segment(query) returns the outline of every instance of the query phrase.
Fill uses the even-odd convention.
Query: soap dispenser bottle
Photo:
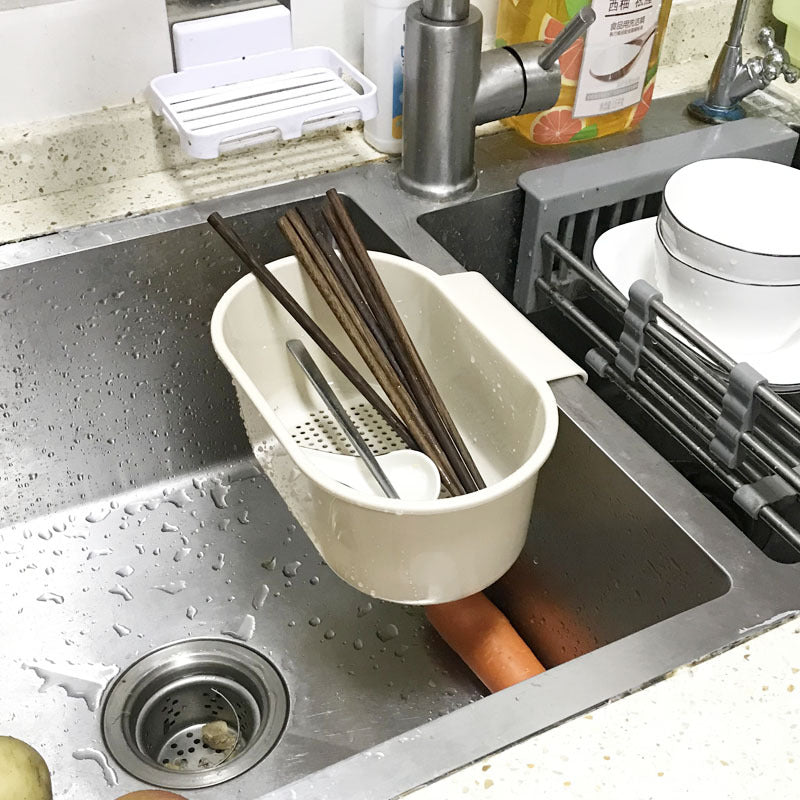
[[[404,41],[405,11],[413,0],[366,0],[364,8],[364,73],[377,85],[378,115],[364,124],[364,135],[367,142],[377,150],[390,154],[400,154],[402,147],[403,46]]]

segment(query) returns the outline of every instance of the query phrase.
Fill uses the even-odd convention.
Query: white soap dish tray
[[[183,149],[192,156],[205,159],[218,157],[221,152],[280,138],[292,139],[311,131],[360,119],[370,119],[377,114],[376,86],[332,49],[323,47],[310,47],[293,50],[282,50],[194,67],[153,79],[148,88],[148,99],[153,110],[164,117],[179,135]]]

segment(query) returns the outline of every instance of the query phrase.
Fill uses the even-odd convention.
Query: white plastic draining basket
[[[316,468],[304,455],[303,446],[351,452],[284,344],[293,337],[303,340],[373,449],[379,453],[403,446],[398,438],[252,274],[241,279],[226,292],[215,309],[211,326],[214,348],[234,379],[247,432],[259,462],[328,565],[345,581],[370,595],[397,602],[424,604],[454,600],[485,588],[505,573],[517,557],[526,539],[538,472],[554,445],[557,429],[557,406],[547,381],[583,373],[476,272],[442,277],[411,261],[382,253],[370,254],[415,343],[487,483],[487,488],[468,495],[414,503],[364,495],[338,483]],[[273,263],[268,267],[365,377],[372,377],[322,299],[293,256]]]

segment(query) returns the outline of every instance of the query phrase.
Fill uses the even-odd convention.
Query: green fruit
[[[566,7],[568,18],[570,19],[576,15],[582,8],[590,4],[592,0],[566,0]]]
[[[36,750],[24,742],[9,736],[0,736],[0,800],[52,800],[52,793],[50,775],[45,761]]]

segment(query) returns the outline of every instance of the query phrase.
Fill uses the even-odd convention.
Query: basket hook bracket
[[[767,379],[747,363],[739,363],[730,372],[729,384],[721,404],[721,411],[716,423],[715,435],[709,445],[709,452],[728,468],[739,468],[743,460],[741,441],[744,434],[751,432],[760,411],[760,402],[755,394],[759,387],[767,384]]]
[[[629,381],[634,381],[636,373],[640,365],[641,355],[645,342],[645,333],[648,324],[655,322],[657,316],[652,303],[662,300],[662,294],[645,280],[639,279],[632,284],[629,290],[629,303],[623,318],[624,325],[619,342],[619,352],[615,360],[615,366]]]

